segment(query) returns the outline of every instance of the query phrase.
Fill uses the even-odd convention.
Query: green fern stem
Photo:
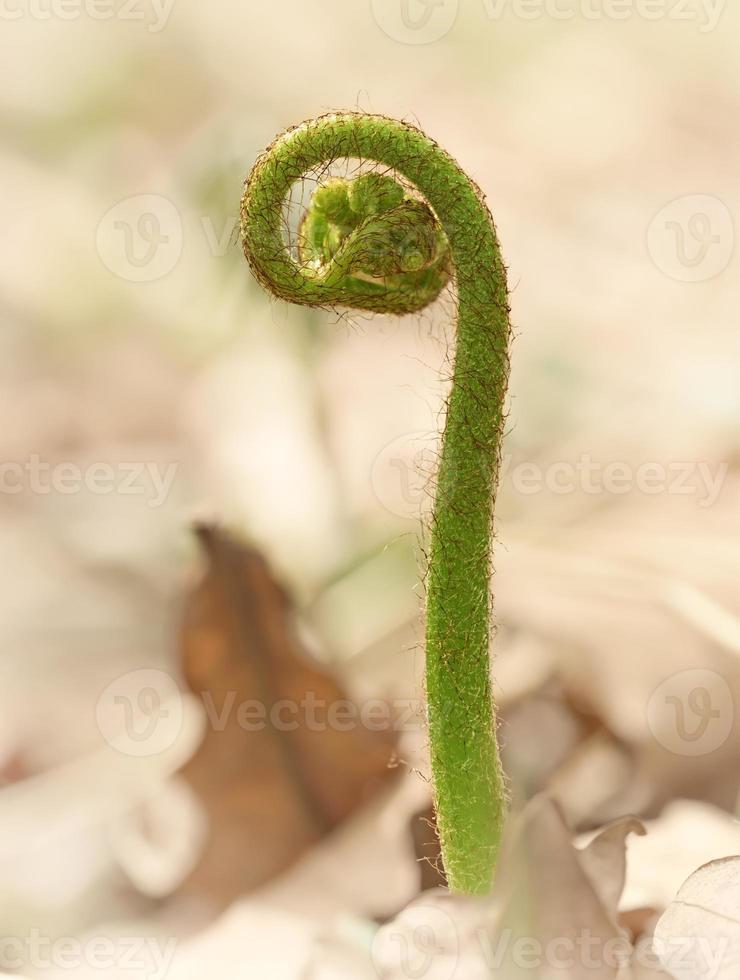
[[[451,889],[480,894],[489,891],[508,804],[496,738],[489,655],[492,621],[489,587],[495,497],[507,382],[510,329],[506,274],[491,216],[477,187],[444,150],[413,126],[378,115],[339,113],[324,115],[285,132],[259,157],[247,182],[241,210],[244,252],[256,277],[274,296],[308,306],[343,306],[383,313],[406,313],[425,308],[453,278],[458,299],[456,355],[437,481],[427,581],[426,662],[429,738],[437,821],[446,872]],[[389,173],[358,176],[354,181],[332,180],[316,189],[301,227],[298,255],[291,254],[284,237],[284,206],[292,185],[313,170],[342,158],[375,162]],[[391,176],[398,173],[421,197]]]

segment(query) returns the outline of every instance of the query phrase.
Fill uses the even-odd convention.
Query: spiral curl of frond
[[[437,478],[427,583],[426,628],[426,680],[430,750],[436,812],[445,869],[452,889],[479,894],[489,891],[507,808],[507,795],[497,746],[489,651],[492,627],[490,591],[493,516],[508,377],[510,330],[506,275],[492,219],[480,192],[451,156],[414,126],[382,116],[350,112],[323,115],[281,134],[258,159],[246,184],[240,215],[244,253],[257,279],[275,296],[297,304],[399,314],[417,312],[435,300],[451,280],[458,295],[456,355]],[[292,254],[283,236],[283,210],[291,187],[308,173],[339,159],[372,161],[389,172],[364,174],[352,180],[331,179],[316,189],[300,226],[297,255]]]

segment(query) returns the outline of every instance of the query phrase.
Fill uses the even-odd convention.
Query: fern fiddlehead
[[[453,890],[484,894],[490,887],[506,811],[506,794],[497,745],[489,663],[491,608],[489,591],[493,513],[504,412],[510,330],[506,274],[492,220],[479,190],[447,153],[415,127],[382,116],[348,112],[320,116],[284,133],[259,157],[246,184],[241,211],[242,245],[254,275],[271,293],[287,301],[312,306],[342,306],[382,313],[409,313],[425,308],[453,277],[458,298],[456,355],[437,480],[427,582],[426,665],[429,736],[437,821],[447,877]],[[283,236],[283,208],[292,185],[316,167],[344,158],[372,161],[404,177],[424,199],[419,200],[388,174],[366,174],[351,181],[331,179],[315,191],[301,226],[298,257],[290,253]]]

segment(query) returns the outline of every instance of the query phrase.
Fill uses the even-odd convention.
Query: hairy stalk
[[[453,277],[458,294],[457,345],[452,388],[449,397],[436,492],[427,587],[426,667],[430,748],[438,825],[446,874],[453,890],[484,894],[490,887],[506,811],[506,794],[496,739],[489,662],[491,623],[490,580],[493,511],[508,373],[509,321],[506,275],[491,217],[478,188],[447,153],[415,127],[378,115],[339,113],[320,116],[284,133],[259,157],[248,180],[241,205],[244,252],[256,277],[268,290],[287,301],[313,306],[343,306],[384,313],[406,313],[425,308]],[[364,175],[352,181],[332,180],[316,189],[301,227],[298,256],[292,256],[283,237],[283,208],[292,185],[315,168],[341,158],[373,161],[404,177],[424,199],[420,201],[390,176]]]

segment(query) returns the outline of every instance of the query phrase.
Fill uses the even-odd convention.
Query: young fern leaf
[[[491,216],[477,187],[447,153],[415,127],[383,116],[349,112],[324,115],[285,132],[259,157],[246,184],[240,215],[244,251],[255,277],[273,294],[292,303],[324,307],[341,306],[382,313],[407,313],[424,309],[453,277],[458,297],[456,354],[436,490],[427,585],[426,661],[429,737],[438,827],[447,877],[454,891],[485,894],[490,888],[507,807],[506,793],[496,738],[490,672],[491,603],[489,594],[493,517],[508,370],[510,329],[506,274]],[[316,189],[301,225],[298,261],[291,255],[283,236],[283,208],[292,185],[314,169],[341,158],[373,161],[401,175],[424,199],[415,199],[393,178],[370,173],[350,181],[332,179]]]

